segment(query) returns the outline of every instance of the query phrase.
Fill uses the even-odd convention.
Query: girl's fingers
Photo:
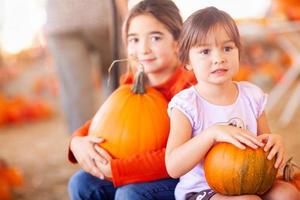
[[[264,147],[263,150],[266,152],[271,151],[271,149],[274,145],[274,143],[270,140],[268,141],[267,142]]]
[[[92,173],[93,169],[97,167],[96,166],[92,159],[90,158],[88,158],[82,161],[84,162],[81,163],[81,167],[86,171],[90,173]]]
[[[89,141],[93,143],[100,143],[104,141],[104,140],[105,139],[94,136],[87,136]]]
[[[242,135],[252,142],[254,144],[257,146],[263,147],[262,146],[264,145],[261,140],[261,139],[258,138],[258,137],[247,131],[246,133],[242,133]]]
[[[278,145],[277,147],[276,145],[272,147],[267,157],[268,160],[271,160],[279,151]]]
[[[87,158],[82,166],[83,169],[94,176],[99,177],[97,178],[103,179],[104,177],[103,173],[101,173],[101,172],[98,168],[95,161],[91,158],[88,159]]]
[[[264,144],[269,140],[270,136],[270,134],[260,134],[262,135],[258,135],[258,139],[264,143]]]
[[[281,162],[279,166],[279,168],[283,168],[285,165],[286,159],[285,158],[285,154],[286,153],[282,152],[282,157]]]
[[[100,169],[97,165],[97,161],[93,160],[94,164],[94,166],[91,171],[91,174],[101,179],[104,179],[104,175],[101,171]]]
[[[274,166],[276,167],[274,168],[278,168],[282,166],[283,160],[283,152],[279,151],[277,154],[276,161]]]
[[[230,138],[228,142],[232,144],[238,148],[243,150],[244,149],[246,148],[245,145],[244,145],[240,142],[238,142],[240,141],[234,138]]]
[[[245,134],[236,134],[235,137],[239,142],[244,144],[254,149],[257,149],[258,147],[254,142],[247,137],[246,138]]]
[[[97,144],[93,147],[95,148],[91,148],[88,154],[91,159],[96,160],[102,162],[106,162],[104,157],[100,154],[97,152],[95,146],[96,148]]]
[[[97,161],[99,161],[104,164],[106,164],[110,159],[111,161],[111,156],[106,152],[108,151],[106,151],[102,148],[97,145],[94,146],[94,147],[98,154],[96,155],[98,155],[102,158]]]

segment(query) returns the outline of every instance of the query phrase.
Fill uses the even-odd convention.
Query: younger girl
[[[166,171],[164,159],[165,155],[165,148],[134,155],[123,159],[112,159],[105,150],[98,147],[97,143],[101,142],[101,139],[87,136],[90,122],[87,122],[84,126],[75,132],[70,144],[69,159],[73,162],[78,162],[83,170],[76,173],[71,179],[69,185],[69,192],[72,199],[114,199],[131,200],[156,199],[169,200],[174,199],[174,189],[177,183],[176,179],[170,179]],[[143,64],[145,73],[147,74],[148,84],[160,91],[169,101],[173,95],[181,90],[190,86],[195,80],[193,73],[189,73],[182,68],[178,59],[178,40],[182,26],[182,20],[177,7],[171,0],[144,0],[135,6],[129,13],[124,25],[124,37],[126,41],[128,56],[133,57],[139,62]],[[123,83],[132,83],[132,76],[127,76],[123,78]]]
[[[242,149],[246,146],[257,148],[265,142],[264,150],[269,151],[268,160],[276,156],[275,168],[282,165],[284,158],[284,149],[280,135],[271,134],[267,122],[264,112],[267,98],[261,89],[248,82],[232,82],[232,77],[238,72],[239,66],[240,39],[237,27],[234,21],[228,14],[213,7],[209,7],[196,12],[187,19],[183,26],[182,34],[179,46],[179,58],[187,69],[194,72],[198,82],[195,86],[186,89],[175,95],[169,104],[168,110],[171,120],[171,128],[166,150],[166,165],[169,175],[174,178],[181,178],[175,190],[175,195],[177,200],[190,199],[214,200],[223,199],[233,200],[256,199],[279,199],[299,200],[299,193],[294,186],[284,182],[277,181],[268,193],[260,197],[255,195],[225,196],[216,193],[209,188],[204,175],[203,166],[203,159],[211,147],[217,142],[228,142]]]

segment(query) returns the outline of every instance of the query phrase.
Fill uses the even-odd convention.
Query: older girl
[[[166,171],[164,159],[165,153],[165,148],[154,151],[133,155],[124,159],[112,159],[104,149],[99,148],[96,144],[102,141],[102,139],[87,136],[90,123],[88,121],[85,125],[75,132],[70,144],[70,148],[69,157],[72,162],[78,162],[83,169],[75,174],[71,179],[69,185],[69,192],[72,199],[112,199],[133,200],[137,199],[141,200],[146,199],[174,199],[174,189],[177,183],[176,179],[170,179]],[[178,40],[182,26],[182,20],[177,7],[171,0],[144,0],[135,6],[129,13],[124,25],[124,36],[127,47],[128,56],[136,58],[138,62],[143,64],[148,80],[148,84],[161,92],[168,100],[179,91],[190,86],[196,81],[193,74],[184,70],[181,66],[178,56]],[[123,77],[123,83],[132,83],[132,75]]]

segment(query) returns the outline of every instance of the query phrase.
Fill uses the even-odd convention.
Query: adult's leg
[[[102,180],[82,170],[80,170],[72,176],[69,182],[68,188],[69,194],[71,200],[113,200],[114,198],[115,193],[115,189],[113,185],[110,181]]]
[[[178,180],[174,179],[163,179],[161,180],[143,183],[129,184],[118,188],[115,195],[115,200],[170,200],[175,199],[174,194],[174,190]]]
[[[78,33],[69,34],[51,35],[49,37],[49,49],[54,59],[54,64],[56,68],[60,84],[60,95],[64,112],[68,123],[69,131],[72,132],[78,128],[94,115],[96,108],[94,94],[94,89],[92,79],[92,74],[90,57],[88,48]]]

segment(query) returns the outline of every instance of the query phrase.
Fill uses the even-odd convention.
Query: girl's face
[[[133,18],[130,23],[128,30],[127,43],[127,51],[129,57],[133,57],[137,59],[139,63],[143,64],[145,72],[150,76],[158,76],[168,72],[171,68],[175,67],[178,63],[177,53],[178,45],[177,41],[175,41],[171,33],[167,30],[165,26],[155,18],[153,16],[145,14],[146,15],[139,15]]]
[[[189,65],[186,67],[189,69],[193,69],[196,77],[199,83],[218,84],[223,84],[231,81],[233,76],[238,72],[239,66],[239,53],[238,49],[233,41],[231,40],[223,27],[218,25],[208,32],[203,44],[191,48],[189,52]]]

